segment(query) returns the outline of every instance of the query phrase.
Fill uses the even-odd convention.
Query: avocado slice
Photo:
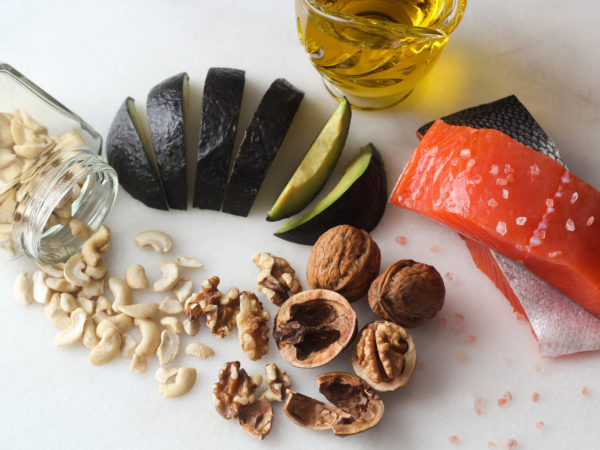
[[[331,174],[346,142],[351,119],[351,109],[348,100],[344,97],[334,111],[307,152],[304,158],[283,190],[268,214],[267,221],[276,221],[293,215],[299,212],[313,200],[323,187]]]
[[[202,104],[202,119],[198,151],[193,207],[220,211],[223,200],[234,144],[242,100],[245,81],[245,71],[227,68],[210,68],[205,80]]]
[[[305,94],[284,79],[277,79],[271,85],[263,97],[249,124],[235,160],[224,199],[222,211],[241,216],[247,216],[274,158],[282,143],[300,103]]]
[[[166,195],[169,208],[187,210],[186,154],[185,147],[185,125],[189,80],[187,73],[180,73],[163,81],[151,89],[148,95],[146,108],[149,127],[157,165]]]
[[[335,226],[345,224],[370,231],[377,225],[381,218],[385,209],[387,201],[387,181],[384,165],[379,153],[371,143],[360,149],[356,158],[347,166],[344,174],[336,186],[306,214],[290,220],[275,232],[276,236],[292,242],[313,245],[322,233]]]
[[[142,127],[140,119],[135,108],[134,98],[128,97],[120,107],[110,127],[106,142],[106,150],[108,163],[114,168],[118,175],[120,183],[126,191],[149,207],[168,211],[165,195],[155,167],[151,144]]]

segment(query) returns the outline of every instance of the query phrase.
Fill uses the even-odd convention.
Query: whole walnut
[[[379,272],[381,260],[381,254],[378,246],[367,232],[348,225],[339,225],[322,234],[314,245],[309,258],[306,274],[308,285],[314,289],[318,288],[332,290],[344,296],[348,301],[353,302],[360,299],[367,293],[370,284]]]
[[[368,292],[369,304],[374,313],[383,319],[392,321],[404,327],[413,328],[418,326],[435,316],[442,307],[444,302],[445,292],[444,282],[437,270],[432,266],[410,260],[401,260],[393,264],[374,280]]]

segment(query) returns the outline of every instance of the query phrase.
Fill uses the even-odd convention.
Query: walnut
[[[247,374],[245,370],[240,368],[239,360],[225,363],[219,373],[219,379],[213,386],[213,393],[212,398],[218,413],[226,419],[237,418],[242,407],[252,404],[255,400],[255,391],[262,383],[262,376],[258,375],[251,377]]]
[[[194,294],[186,301],[185,313],[189,320],[196,321],[202,316],[206,316],[206,323],[212,334],[220,338],[227,336],[235,324],[235,318],[239,310],[239,291],[235,288],[231,288],[227,295],[223,294],[217,288],[221,280],[216,276],[202,282],[202,291]]]
[[[263,293],[269,301],[279,306],[291,296],[296,293],[300,292],[302,288],[299,278],[295,275],[295,271],[285,259],[271,255],[270,253],[258,253],[253,256],[253,261],[261,270],[257,278],[258,287],[258,291]]]
[[[291,380],[285,371],[281,370],[275,363],[270,362],[265,365],[266,378],[265,378],[267,389],[261,394],[260,398],[263,398],[269,401],[282,401],[291,387]]]
[[[394,322],[404,327],[411,328],[418,326],[435,316],[444,304],[445,290],[443,279],[434,267],[426,264],[416,262],[412,260],[402,260],[393,264],[374,280],[369,290],[369,304],[374,313],[381,318]]]
[[[355,372],[375,389],[379,391],[391,391],[407,384],[414,372],[416,365],[416,350],[411,337],[406,330],[393,322],[383,321],[374,321],[363,328],[353,350],[352,357],[352,364]]]
[[[313,247],[309,259],[306,272],[307,282],[311,288],[319,288],[332,290],[338,292],[351,302],[355,301],[363,297],[367,292],[370,284],[379,272],[381,259],[380,249],[367,232],[348,225],[342,225],[332,228],[321,235]]]
[[[270,432],[273,416],[273,409],[271,403],[264,398],[260,398],[253,403],[242,408],[238,417],[238,421],[241,427],[254,438],[262,440]]]
[[[240,294],[240,303],[239,312],[236,317],[239,338],[241,346],[245,354],[252,360],[258,360],[268,352],[268,343],[269,339],[268,335],[269,329],[267,323],[270,319],[270,315],[268,311],[263,310],[262,304],[253,293],[245,291]]]

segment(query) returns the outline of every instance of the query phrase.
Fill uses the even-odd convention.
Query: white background
[[[197,367],[199,380],[187,396],[174,400],[161,398],[153,374],[158,364],[153,360],[146,374],[130,374],[125,358],[99,368],[87,363],[88,351],[80,345],[58,349],[51,344],[55,331],[38,304],[27,308],[14,303],[9,292],[16,273],[34,265],[26,259],[4,263],[0,278],[0,318],[0,448],[162,449],[167,448],[359,448],[452,449],[447,436],[458,435],[461,449],[482,449],[492,440],[501,448],[510,437],[517,440],[519,449],[596,449],[600,438],[600,354],[587,354],[551,360],[541,358],[527,323],[518,321],[505,299],[475,267],[457,234],[391,204],[373,235],[381,247],[384,266],[404,257],[434,264],[442,274],[452,272],[455,280],[447,282],[447,302],[437,318],[413,332],[419,359],[423,364],[408,387],[383,395],[386,411],[381,424],[367,433],[342,440],[330,434],[300,428],[290,422],[277,404],[272,432],[263,443],[251,440],[234,421],[224,421],[210,402],[211,387],[223,362],[238,359],[250,374],[263,372],[265,361],[273,360],[289,371],[296,390],[319,397],[313,376],[328,370],[351,370],[348,352],[328,366],[313,370],[294,369],[282,360],[272,342],[268,357],[251,363],[240,350],[235,333],[219,342],[204,327],[196,339],[215,348],[216,357],[205,362],[181,355],[174,365]],[[282,241],[270,235],[278,225],[264,222],[266,212],[335,104],[326,92],[298,42],[292,0],[218,0],[39,1],[3,0],[0,4],[0,58],[23,72],[106,135],[114,114],[126,95],[135,97],[141,110],[150,87],[175,73],[186,70],[192,79],[192,113],[198,116],[204,77],[210,66],[245,68],[247,80],[239,129],[243,130],[266,88],[277,77],[285,77],[307,94],[248,219],[208,211],[160,212],[146,208],[122,190],[108,222],[115,238],[108,258],[111,274],[122,275],[127,264],[144,263],[152,281],[158,277],[161,256],[135,248],[131,236],[142,229],[157,228],[170,232],[176,241],[172,256],[187,254],[199,256],[207,267],[191,275],[197,288],[202,280],[216,273],[225,287],[254,288],[257,271],[250,259],[255,251],[268,251],[284,257],[303,275],[310,248]],[[384,154],[390,190],[416,144],[415,128],[435,117],[515,92],[557,143],[569,168],[578,175],[600,188],[599,130],[600,58],[599,2],[544,0],[473,0],[437,67],[411,97],[395,109],[374,113],[354,112],[349,139],[336,175],[359,147],[371,140]],[[364,302],[356,305],[361,326],[375,318]],[[465,315],[465,333],[452,331],[455,313]],[[136,296],[137,301],[160,301],[162,296],[144,291]],[[509,390],[514,399],[501,409],[495,401]],[[472,412],[476,396],[484,397],[481,417]],[[399,234],[409,238],[404,248],[393,241]],[[478,337],[474,344],[461,343],[470,332]],[[456,362],[456,352],[465,352],[467,361]],[[531,394],[539,391],[540,402],[532,403]],[[538,421],[546,422],[542,432],[535,427]],[[449,320],[446,326],[439,326],[439,317]],[[589,389],[589,396],[580,395],[584,385]]]

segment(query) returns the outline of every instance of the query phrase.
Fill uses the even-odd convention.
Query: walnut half
[[[285,259],[271,255],[270,253],[258,253],[253,256],[253,261],[261,270],[257,278],[258,287],[258,291],[263,293],[269,301],[279,306],[291,296],[301,291],[302,287],[299,278],[295,275],[295,271]]]
[[[291,387],[291,380],[285,371],[281,370],[274,362],[268,362],[265,367],[266,380],[267,389],[261,394],[260,398],[263,398],[269,401],[282,401]]]
[[[212,398],[218,413],[226,419],[237,418],[243,406],[252,404],[255,400],[255,391],[262,383],[262,376],[258,375],[251,377],[247,374],[245,370],[240,368],[240,361],[226,362],[219,373],[219,379],[213,386],[213,391]]]
[[[268,336],[269,328],[267,323],[270,319],[270,315],[268,311],[263,310],[262,304],[253,293],[245,291],[240,294],[240,303],[239,312],[236,317],[239,338],[241,346],[245,354],[252,360],[258,360],[268,352]]]
[[[414,372],[416,365],[416,350],[411,337],[406,330],[393,322],[385,321],[374,321],[363,328],[353,350],[352,357],[352,363],[355,373],[365,380],[375,389],[379,391],[391,391],[407,384]]]

